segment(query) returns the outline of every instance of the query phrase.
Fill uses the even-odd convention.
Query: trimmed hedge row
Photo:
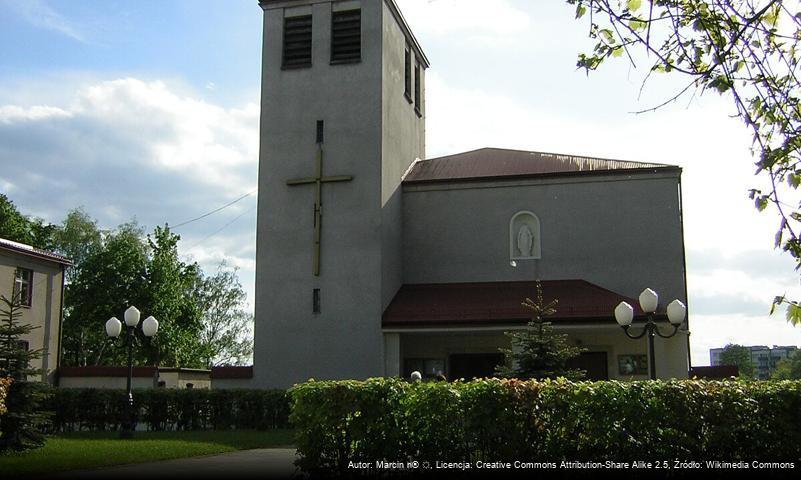
[[[288,428],[289,398],[284,390],[207,390],[147,389],[134,391],[134,403],[138,413],[139,422],[144,423],[149,430],[266,429]],[[53,431],[60,432],[82,430],[98,431],[118,429],[124,418],[127,397],[125,391],[118,390],[53,388],[53,395],[45,408],[54,413],[51,418]]]
[[[300,466],[310,472],[345,470],[349,461],[434,461],[594,460],[671,459],[776,460],[801,460],[801,381],[763,382],[714,381],[683,380],[677,381],[604,382],[530,381],[487,379],[463,383],[410,383],[397,379],[372,379],[365,381],[308,382],[290,389],[293,404],[290,419],[297,430],[297,447],[301,455]]]

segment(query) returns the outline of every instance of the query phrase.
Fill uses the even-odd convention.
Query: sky
[[[0,0],[0,192],[9,196],[23,213],[60,223],[69,209],[82,206],[107,229],[134,218],[148,230],[162,224],[178,225],[232,203],[216,213],[174,229],[182,236],[179,250],[211,273],[222,260],[237,269],[252,306],[254,288],[262,13],[255,0],[104,0]],[[772,248],[779,217],[772,211],[757,213],[747,195],[748,189],[764,185],[754,174],[750,134],[736,118],[730,100],[710,93],[688,97],[653,113],[633,114],[663,102],[683,86],[675,76],[653,76],[640,91],[648,59],[637,59],[639,69],[620,59],[588,75],[575,67],[577,53],[592,50],[586,23],[574,20],[574,10],[563,1],[493,0],[491,9],[484,0],[396,0],[432,64],[427,73],[427,154],[429,158],[489,146],[681,165],[692,364],[709,365],[709,349],[731,343],[751,345],[801,345],[801,328],[788,325],[782,313],[767,315],[776,294],[801,299],[799,275],[791,258]]]

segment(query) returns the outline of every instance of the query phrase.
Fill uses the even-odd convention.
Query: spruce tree
[[[41,447],[44,443],[43,428],[47,422],[47,415],[40,410],[48,394],[47,385],[37,381],[28,381],[28,377],[42,374],[40,370],[31,367],[31,362],[42,357],[42,350],[27,350],[21,340],[21,336],[30,334],[36,327],[21,323],[22,311],[21,292],[14,289],[11,299],[0,295],[0,377],[9,377],[13,379],[6,397],[6,412],[0,422],[0,451],[21,450]]]
[[[554,332],[551,322],[545,321],[544,317],[554,314],[558,300],[554,299],[546,304],[543,299],[541,282],[536,281],[536,302],[527,297],[522,305],[533,312],[525,330],[506,332],[505,335],[510,338],[512,347],[508,349],[501,349],[507,361],[496,369],[496,374],[502,377],[524,379],[552,379],[563,377],[572,380],[582,380],[586,371],[570,368],[568,364],[570,360],[580,355],[585,349],[568,344],[567,334],[559,334]]]

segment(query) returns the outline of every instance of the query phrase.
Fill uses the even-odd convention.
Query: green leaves
[[[635,12],[640,9],[642,2],[641,0],[627,0],[626,3],[626,9],[630,11],[631,12]]]
[[[293,400],[292,421],[297,430],[297,444],[302,470],[322,476],[345,471],[349,462],[410,458],[421,462],[452,461],[514,461],[522,458],[542,461],[639,458],[666,459],[679,458],[710,459],[723,457],[735,460],[797,458],[801,455],[801,431],[797,427],[798,406],[801,402],[801,382],[758,382],[695,380],[624,382],[572,382],[562,379],[540,381],[502,380],[490,378],[465,382],[408,383],[395,377],[362,381],[306,382],[289,390]]]

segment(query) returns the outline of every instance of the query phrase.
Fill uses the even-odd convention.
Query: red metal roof
[[[0,249],[11,251],[25,255],[47,260],[68,266],[72,266],[72,261],[64,256],[51,252],[46,251],[32,246],[2,238],[0,238]]]
[[[404,178],[404,184],[466,180],[491,179],[507,177],[553,176],[622,173],[647,172],[657,169],[681,170],[676,166],[653,163],[647,163],[537,152],[491,148],[485,148],[477,150],[416,162]]]
[[[535,281],[521,282],[503,282],[403,285],[385,311],[382,323],[384,327],[453,325],[457,324],[482,325],[527,323],[531,316],[531,311],[521,305],[525,298],[531,298],[536,295]],[[613,309],[622,301],[626,301],[635,308],[635,317],[643,314],[636,301],[583,280],[553,280],[541,282],[545,301],[557,299],[556,313],[546,319],[550,321],[604,321],[615,324]]]

